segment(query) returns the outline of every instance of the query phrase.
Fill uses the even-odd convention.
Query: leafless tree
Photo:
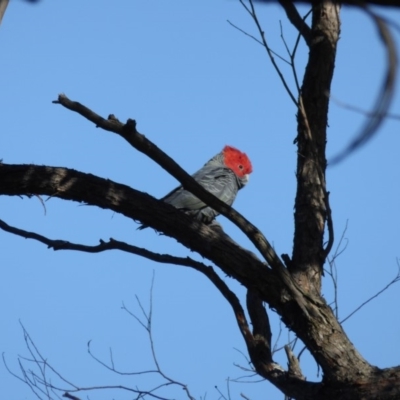
[[[73,250],[92,252],[120,249],[158,262],[175,264],[195,269],[207,277],[231,306],[247,349],[251,364],[256,374],[269,381],[291,399],[400,399],[400,367],[381,369],[369,364],[350,341],[334,311],[321,294],[321,278],[334,242],[334,232],[325,173],[327,165],[325,149],[327,138],[327,120],[330,90],[340,29],[340,5],[330,1],[312,1],[311,24],[299,14],[293,1],[279,1],[286,12],[288,18],[298,31],[299,38],[308,45],[309,57],[301,84],[295,71],[298,92],[291,92],[277,65],[277,72],[297,109],[297,188],[294,219],[295,231],[292,253],[279,256],[260,230],[236,211],[214,197],[195,182],[179,165],[136,129],[136,122],[131,119],[122,124],[114,115],[104,118],[85,106],[61,94],[54,103],[79,114],[90,121],[97,127],[121,136],[129,145],[148,156],[179,181],[182,185],[235,224],[250,240],[260,252],[262,260],[236,243],[218,226],[208,226],[192,219],[171,206],[133,188],[95,176],[66,168],[32,165],[0,165],[0,194],[11,196],[49,196],[88,204],[111,210],[135,221],[139,221],[176,240],[212,262],[214,267],[190,259],[159,254],[114,240],[91,246],[50,239],[9,225],[0,220],[0,227],[11,233],[40,241],[55,250]],[[375,23],[386,50],[387,68],[375,109],[366,116],[367,121],[363,130],[334,161],[338,162],[359,147],[377,131],[388,110],[393,93],[397,67],[395,47],[389,24],[366,6],[366,2],[348,2],[360,5]],[[302,341],[324,374],[321,382],[307,381],[301,371],[299,362],[288,345],[286,349],[289,367],[285,368],[274,361],[269,319],[264,303],[277,312],[286,326]],[[258,29],[260,36],[255,38],[264,46],[274,64],[275,56],[269,47],[253,3],[240,0]],[[216,268],[241,283],[247,290],[246,304],[242,305],[236,295],[215,272]],[[293,62],[297,47],[288,49],[289,62]],[[148,396],[155,397],[154,392],[139,393],[137,398]],[[329,274],[335,276],[331,260]],[[66,397],[77,398],[68,391]],[[145,320],[149,322],[149,316],[145,313]],[[386,5],[398,3],[387,1]]]

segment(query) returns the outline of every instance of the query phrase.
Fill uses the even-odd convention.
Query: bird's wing
[[[203,168],[194,174],[193,177],[198,183],[221,200],[230,205],[232,204],[236,196],[238,189],[238,185],[236,176],[229,168],[215,167]],[[179,209],[193,210],[202,209],[207,205],[191,193],[184,189],[180,186],[164,197],[163,200]]]

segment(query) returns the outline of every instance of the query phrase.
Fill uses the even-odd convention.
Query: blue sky
[[[78,115],[51,103],[62,92],[104,116],[113,113],[121,120],[136,118],[139,130],[192,174],[227,143],[241,149],[251,157],[254,169],[249,185],[239,194],[234,206],[265,233],[279,254],[292,252],[296,151],[293,141],[296,134],[295,109],[261,46],[229,25],[227,20],[256,35],[252,21],[237,1],[220,0],[153,2],[122,0],[110,6],[110,1],[43,1],[33,6],[22,1],[12,0],[0,29],[0,47],[2,51],[0,105],[1,114],[0,157],[6,163],[28,163],[68,167],[105,177],[160,197],[176,186],[176,181],[146,157],[128,146],[119,136],[98,129]],[[0,286],[0,347],[12,369],[17,370],[17,354],[27,355],[19,320],[23,323],[44,356],[66,378],[81,386],[115,384],[152,385],[156,382],[113,376],[88,357],[86,345],[90,339],[96,354],[106,360],[112,347],[116,366],[125,372],[152,368],[146,334],[121,307],[122,303],[137,314],[136,294],[147,307],[152,277],[154,271],[153,308],[154,341],[161,365],[170,376],[188,385],[195,398],[218,399],[217,385],[227,397],[227,380],[247,375],[234,364],[246,366],[245,347],[229,307],[204,277],[183,267],[160,265],[119,251],[94,255],[70,252],[55,252],[42,245],[0,231],[1,269]],[[339,309],[342,319],[396,276],[399,252],[400,214],[399,121],[392,119],[385,122],[378,136],[339,165],[327,170],[336,236],[340,237],[347,223],[346,240],[347,248],[337,261],[339,280]],[[157,236],[152,230],[136,231],[137,224],[109,211],[53,199],[46,202],[46,214],[39,199],[1,198],[0,217],[10,224],[48,236],[91,245],[111,237],[161,253],[197,257],[169,238]],[[332,95],[339,100],[368,110],[373,106],[384,68],[384,53],[372,21],[360,11],[344,8]],[[344,324],[347,334],[368,361],[382,368],[400,364],[397,352],[400,322],[394,307],[400,300],[399,288],[394,286]],[[335,104],[330,104],[328,154],[332,158],[360,130],[364,117]],[[292,45],[296,37],[282,10],[274,4],[257,8],[270,46],[281,55],[286,55],[280,35],[280,20],[287,43]],[[252,399],[283,397],[267,382],[230,384],[232,399],[243,393]],[[34,399],[34,395],[0,366],[2,396],[11,400]],[[226,231],[243,246],[253,249],[245,237],[225,219],[219,218]],[[301,358],[304,375],[318,381],[318,371],[309,356]],[[100,392],[90,396],[97,399],[131,398],[123,392]],[[300,45],[297,62],[300,79],[308,51]],[[279,318],[271,312],[274,340],[279,334]],[[332,284],[325,278],[323,295],[332,301]],[[400,84],[391,111],[400,113]],[[228,278],[223,278],[242,298],[244,290]],[[293,88],[290,68],[281,63],[282,70]],[[398,10],[385,13],[394,20],[400,19]],[[279,351],[275,359],[286,366],[285,356]],[[278,344],[286,344],[288,333],[283,331]],[[181,388],[170,395],[184,399]]]

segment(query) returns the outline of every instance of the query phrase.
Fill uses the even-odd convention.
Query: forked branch
[[[275,252],[273,248],[263,234],[252,224],[239,213],[228,205],[213,195],[205,189],[198,183],[171,158],[143,135],[138,132],[136,128],[136,121],[129,119],[126,124],[122,124],[112,115],[106,120],[91,110],[80,103],[69,99],[64,95],[59,95],[58,99],[52,103],[60,104],[70,110],[78,113],[95,124],[102,129],[113,132],[123,137],[132,147],[145,154],[163,168],[180,182],[184,188],[190,191],[214,209],[234,223],[245,234],[261,253],[270,266],[274,269],[279,269],[284,268],[282,262]]]
[[[160,400],[170,400],[170,398],[166,397],[160,393],[161,389],[173,385],[181,387],[186,394],[189,400],[195,400],[186,385],[167,376],[157,364],[157,373],[165,380],[152,388],[147,390],[122,385],[108,385],[86,386],[80,386],[73,383],[57,371],[41,353],[25,328],[21,323],[23,331],[26,347],[29,353],[29,357],[19,356],[20,375],[11,370],[6,362],[4,352],[3,355],[3,361],[5,366],[9,373],[29,386],[38,399],[56,400],[60,398],[60,394],[63,393],[63,397],[70,399],[80,399],[72,394],[95,392],[99,390],[117,390],[130,393],[133,399],[139,399],[150,398]],[[147,374],[155,371],[143,371],[142,374]]]
[[[105,130],[113,132],[121,136],[126,140],[135,148],[148,156],[178,180],[184,187],[202,200],[207,204],[226,217],[238,227],[249,239],[260,252],[269,265],[277,274],[286,288],[296,300],[305,315],[308,315],[302,295],[302,291],[293,280],[273,248],[261,231],[235,210],[217,198],[201,186],[174,161],[143,135],[138,132],[136,128],[136,121],[129,119],[125,125],[118,121],[115,116],[111,116],[106,120],[83,105],[77,102],[69,100],[65,95],[59,95],[58,99],[54,103],[59,104],[83,116]]]
[[[279,2],[284,9],[289,20],[298,31],[299,33],[304,39],[309,48],[311,44],[311,30],[305,21],[300,15],[296,7],[291,0],[279,0]]]

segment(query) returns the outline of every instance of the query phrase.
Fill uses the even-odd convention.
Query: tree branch
[[[3,354],[3,362],[8,372],[15,377],[29,386],[38,399],[54,399],[53,394],[60,399],[58,392],[64,392],[63,397],[71,399],[79,399],[70,393],[91,392],[98,390],[115,389],[135,394],[137,399],[141,399],[149,397],[159,400],[168,400],[168,398],[158,394],[159,389],[167,386],[174,385],[180,386],[186,393],[189,400],[194,400],[189,391],[186,385],[166,376],[162,371],[158,371],[160,375],[164,377],[165,381],[148,390],[142,390],[137,387],[132,387],[121,385],[110,385],[82,387],[74,384],[59,373],[40,352],[38,348],[21,322],[26,347],[30,355],[30,358],[19,356],[18,359],[21,371],[22,377],[11,370],[6,363],[4,353]],[[34,365],[38,372],[33,368],[26,369],[27,362],[30,365]]]
[[[173,264],[183,266],[190,267],[200,272],[210,280],[228,302],[233,310],[239,329],[245,341],[254,365],[258,366],[261,375],[268,379],[271,379],[271,373],[277,369],[283,371],[282,367],[273,362],[270,346],[271,338],[271,332],[269,324],[268,317],[262,304],[262,300],[252,292],[248,290],[247,305],[253,326],[253,335],[251,332],[246,319],[244,311],[237,296],[231,291],[227,285],[216,273],[213,268],[190,258],[175,257],[167,254],[158,254],[145,249],[112,239],[108,243],[101,240],[99,245],[95,246],[90,246],[77,244],[62,240],[52,240],[38,234],[13,227],[0,220],[0,228],[7,232],[26,238],[34,239],[45,244],[50,248],[57,250],[75,250],[84,252],[95,253],[116,249],[144,257],[156,262]],[[115,369],[110,367],[94,357],[99,362],[104,366],[115,371]],[[130,375],[137,373],[126,373]]]
[[[246,5],[244,0],[239,0],[242,5],[249,14],[253,20],[256,25],[258,31],[261,38],[261,42],[266,50],[269,57],[283,85],[289,96],[294,104],[298,107],[298,103],[295,97],[289,87],[283,75],[274,58],[274,54],[268,45],[267,41],[265,37],[265,33],[262,28],[257,15],[253,2],[253,0],[249,0],[249,6]]]
[[[172,159],[144,136],[137,131],[136,126],[136,121],[129,119],[125,125],[120,122],[112,115],[106,120],[83,105],[81,103],[69,100],[65,95],[59,95],[58,100],[52,102],[59,104],[70,110],[78,113],[95,124],[102,129],[113,132],[123,137],[132,147],[145,154],[159,165],[180,182],[183,187],[191,192],[228,219],[241,229],[260,252],[268,263],[274,269],[284,269],[283,264],[268,241],[258,229],[235,210],[206,190],[198,183]],[[145,225],[153,226],[154,224],[143,221]]]
[[[300,15],[297,9],[292,1],[286,0],[279,0],[279,2],[284,9],[289,20],[293,24],[300,34],[304,39],[309,48],[311,44],[311,29]]]
[[[398,270],[396,276],[386,285],[374,295],[372,296],[361,304],[354,310],[348,315],[339,322],[342,324],[347,320],[350,318],[362,308],[366,305],[371,301],[387,290],[389,287],[396,283],[400,281],[400,264],[398,261]]]
[[[229,288],[225,282],[221,279],[211,266],[207,266],[188,257],[184,258],[172,256],[167,254],[160,254],[110,238],[109,242],[105,242],[101,239],[99,245],[95,246],[90,246],[77,244],[62,240],[52,240],[36,233],[30,232],[10,226],[0,219],[0,228],[7,232],[26,238],[34,239],[45,244],[50,248],[57,250],[73,250],[91,253],[97,253],[109,250],[119,250],[144,257],[153,261],[158,262],[190,267],[200,272],[209,279],[229,303],[234,313],[240,330],[247,343],[251,348],[253,339],[245,317],[245,314],[238,298]],[[248,305],[249,311],[254,327],[253,333],[255,337],[260,336],[266,337],[270,347],[271,334],[268,319],[261,301],[258,297],[248,295]],[[269,347],[269,355],[262,361],[267,362],[272,362],[272,356]],[[259,320],[257,316],[264,316]],[[253,301],[249,300],[251,297]],[[260,310],[260,303],[262,310]]]
[[[289,369],[289,374],[296,376],[300,379],[304,380],[305,378],[302,373],[301,371],[300,364],[298,359],[294,354],[290,346],[285,344],[284,348],[288,359]]]
[[[240,32],[249,37],[255,41],[262,46],[265,47],[265,44],[261,41],[251,34],[245,31],[233,23],[229,20],[227,20],[227,21],[232,27],[236,29]],[[291,63],[270,48],[269,49],[269,50],[271,53],[282,61],[290,65],[291,65]]]
[[[323,267],[327,253],[331,248],[333,241],[333,225],[329,205],[329,199],[326,187],[326,158],[327,118],[329,103],[329,98],[325,95],[330,88],[332,80],[335,62],[337,42],[339,38],[340,26],[339,5],[333,1],[324,0],[314,3],[312,21],[312,44],[299,98],[298,121],[298,133],[296,141],[298,149],[297,162],[297,187],[294,218],[295,226],[291,272],[306,292],[320,292]],[[327,249],[323,248],[325,229],[327,220],[329,236]]]
[[[190,258],[175,257],[167,254],[158,254],[145,249],[112,239],[108,243],[100,240],[100,244],[96,246],[77,244],[62,240],[52,240],[36,233],[27,231],[11,226],[0,220],[0,228],[7,232],[26,238],[37,240],[56,250],[72,250],[93,253],[116,249],[144,257],[160,263],[166,263],[189,267],[199,271],[210,280],[228,302],[232,309],[240,331],[244,339],[253,363],[256,367],[260,375],[274,383],[280,382],[279,385],[287,385],[287,380],[291,379],[279,365],[273,362],[270,348],[271,334],[267,315],[262,304],[262,300],[252,292],[248,291],[247,305],[253,325],[253,333],[251,333],[244,311],[237,296],[232,292],[224,281],[218,275],[213,268]],[[116,371],[115,368],[110,367],[93,356],[96,360],[109,369]],[[295,388],[297,380],[289,385]],[[118,374],[132,375],[137,373],[122,373]],[[160,372],[158,365],[157,370],[148,372]],[[77,387],[76,391],[85,390]],[[150,318],[146,313],[145,318]]]
[[[112,115],[106,120],[88,108],[77,102],[69,100],[65,95],[59,95],[58,99],[54,103],[63,105],[66,108],[78,113],[105,130],[116,133],[124,138],[132,146],[148,156],[173,176],[187,189],[217,211],[226,217],[237,226],[238,226],[260,252],[269,265],[275,272],[286,288],[296,300],[303,313],[308,317],[308,312],[305,307],[301,290],[293,280],[273,248],[265,237],[258,229],[235,210],[217,198],[201,186],[189,175],[173,160],[155,145],[136,130],[136,121],[129,119],[125,125],[120,122]],[[154,218],[152,218],[153,222],[149,223],[143,219],[143,223],[168,234],[166,230],[157,228],[154,223]],[[141,220],[141,215],[135,218]]]
[[[255,338],[264,348],[260,353],[265,353],[265,357],[262,357],[272,363],[271,340],[272,335],[268,315],[265,309],[262,301],[260,297],[253,291],[249,289],[247,292],[246,300],[248,312],[253,326],[253,334]]]

